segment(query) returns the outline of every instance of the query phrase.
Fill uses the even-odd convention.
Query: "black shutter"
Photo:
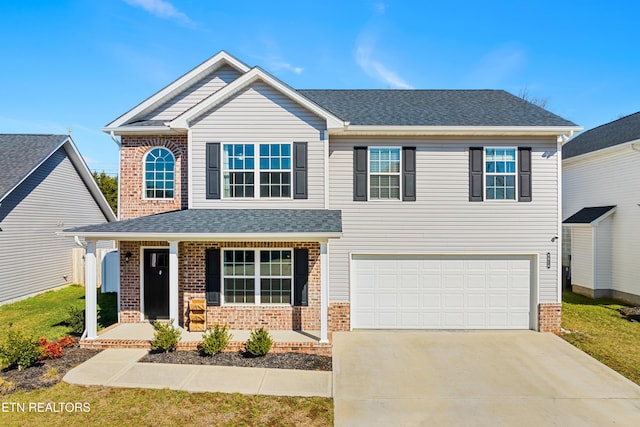
[[[293,196],[294,199],[308,199],[307,188],[307,142],[293,142],[293,185],[294,189]]]
[[[368,152],[367,147],[354,147],[353,161],[354,175],[353,191],[354,191],[353,197],[354,201],[367,201],[367,174],[368,170],[367,163]]]
[[[469,152],[469,201],[475,202],[479,201],[483,201],[483,189],[484,185],[483,180],[483,147],[470,147]]]
[[[206,295],[207,305],[217,306],[221,305],[220,293],[221,285],[221,273],[220,269],[221,255],[221,249],[207,249],[205,252],[205,273]]]
[[[416,147],[402,147],[403,154],[402,167],[403,192],[402,201],[416,201]]]
[[[206,143],[206,199],[221,199],[220,182],[220,143]]]
[[[531,147],[518,147],[518,202],[532,202],[531,162]]]
[[[303,249],[294,249],[294,306],[308,306],[308,249],[301,248]]]

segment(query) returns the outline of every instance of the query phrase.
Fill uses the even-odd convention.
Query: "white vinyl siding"
[[[54,234],[63,229],[105,222],[106,218],[97,205],[62,147],[48,159],[9,195],[0,206],[0,299],[0,303],[69,284],[72,280],[72,250],[78,247],[73,239]],[[104,241],[99,247],[112,246],[112,242]]]
[[[192,196],[191,203],[193,208],[324,208],[324,151],[320,133],[325,129],[324,121],[285,96],[263,83],[259,82],[254,84],[205,114],[192,124],[192,158],[191,171]],[[206,146],[207,142],[217,142],[221,144],[255,144],[258,151],[260,144],[291,144],[295,142],[308,142],[308,199],[273,198],[257,199],[236,199],[206,200],[205,195],[205,174]],[[256,167],[259,161],[259,152],[255,151]],[[258,183],[255,190],[259,192]]]
[[[613,215],[600,222],[594,230],[594,264],[595,268],[594,273],[594,283],[596,289],[612,289],[612,239],[612,235]]]
[[[236,70],[229,66],[225,66],[212,71],[198,80],[190,87],[182,90],[176,95],[167,100],[160,106],[143,118],[146,120],[171,120],[184,112],[237,78],[241,74]]]
[[[594,289],[593,246],[593,227],[585,226],[587,227],[574,227],[572,233],[572,250],[571,254],[572,276],[572,283],[590,289]]]
[[[539,282],[537,302],[558,302],[558,242],[550,240],[557,235],[558,224],[557,161],[555,138],[504,139],[496,138],[443,138],[439,139],[399,138],[335,138],[330,139],[330,209],[342,209],[343,238],[329,242],[330,270],[329,274],[330,302],[349,302],[349,254],[368,253],[469,254],[506,254],[535,255],[539,261],[533,277]],[[529,203],[469,203],[469,146],[512,147],[524,146],[532,148],[533,201]],[[402,204],[392,201],[377,201],[373,203],[353,202],[353,146],[416,146],[416,202]],[[551,269],[546,266],[546,252],[551,254]],[[382,218],[385,226],[379,226]]]
[[[599,152],[565,160],[563,166],[563,218],[569,217],[584,207],[617,205],[616,212],[599,224],[598,228],[605,226],[610,227],[610,269],[609,289],[632,294],[640,295],[640,261],[640,233],[638,225],[640,221],[640,185],[640,153],[633,150],[628,144]],[[604,267],[605,261],[598,253],[598,267]],[[572,258],[572,273],[574,277],[578,270]]]

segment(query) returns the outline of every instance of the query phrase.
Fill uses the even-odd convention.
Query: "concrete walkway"
[[[554,426],[571,427],[640,426],[640,387],[566,342],[555,335],[528,331],[467,332],[423,331],[354,331],[347,333],[334,333],[333,361],[335,426],[456,426],[491,427],[510,426],[527,427]]]
[[[195,392],[215,392],[270,395],[279,396],[309,396],[332,397],[332,372],[318,371],[211,366],[146,363],[137,362],[148,352],[142,349],[107,349],[67,373],[63,379],[67,383],[79,385],[98,385],[114,387],[167,389]]]

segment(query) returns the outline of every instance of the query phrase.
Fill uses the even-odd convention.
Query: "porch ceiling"
[[[339,238],[342,234],[341,210],[309,209],[191,209],[163,213],[127,220],[66,229],[58,234],[69,236],[78,236],[86,239],[109,240],[190,240],[244,240],[251,239],[287,241],[325,241],[331,238]]]

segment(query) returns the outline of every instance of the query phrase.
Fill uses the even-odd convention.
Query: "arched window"
[[[175,167],[175,159],[172,153],[168,149],[161,147],[150,149],[146,155],[144,161],[145,184],[144,185],[146,198],[161,199],[170,199],[174,197],[174,193],[175,175],[174,171]]]

